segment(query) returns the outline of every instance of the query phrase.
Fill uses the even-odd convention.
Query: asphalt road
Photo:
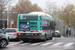
[[[30,41],[23,43],[23,41],[13,41],[9,42],[9,45],[5,48],[0,48],[0,50],[75,50],[75,37],[64,37],[58,38],[60,37],[54,37],[53,40],[47,40],[46,42],[38,41],[39,42]]]

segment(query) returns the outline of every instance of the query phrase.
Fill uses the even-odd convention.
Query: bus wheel
[[[46,35],[45,33],[45,39],[44,37],[43,41],[46,42]]]
[[[23,42],[28,42],[30,40],[27,39],[23,39]]]
[[[52,40],[52,37],[50,37],[50,40]]]

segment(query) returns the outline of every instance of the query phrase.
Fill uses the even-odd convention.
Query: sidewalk
[[[70,35],[72,36],[68,36],[69,37],[75,37],[74,35]],[[63,36],[66,37],[67,37],[67,36]]]

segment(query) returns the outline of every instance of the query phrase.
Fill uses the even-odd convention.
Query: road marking
[[[68,43],[63,46],[64,47],[69,47],[75,43]]]
[[[58,42],[60,43],[56,43],[51,46],[60,46],[58,45],[63,44],[63,42]]]
[[[46,43],[40,45],[42,46],[45,46],[53,43],[54,42],[50,42]]]
[[[9,44],[12,44],[17,42],[9,42]]]
[[[18,44],[20,43],[12,43],[14,44],[9,44],[8,47],[11,46],[13,46]]]
[[[71,45],[73,45],[74,43],[71,42],[71,43],[70,42],[65,44],[65,45],[62,46],[58,46],[64,43],[64,42],[57,42],[56,44],[55,42],[39,42],[39,43],[22,43],[23,41],[20,41],[20,42],[9,42],[9,45],[7,45],[7,47],[14,47],[14,45],[20,44],[19,45],[28,45],[29,44],[29,45],[34,45],[34,46],[39,44],[40,46],[46,46],[50,44],[51,45],[51,47],[64,47],[64,48],[71,47]],[[22,43],[22,44],[21,43]]]
[[[30,44],[33,45],[37,45],[41,43],[33,43],[35,44]]]
[[[26,45],[30,43],[22,43],[24,44],[19,44],[22,45]]]
[[[9,45],[6,46],[13,46],[18,44],[22,42],[22,41],[18,42],[10,42]]]

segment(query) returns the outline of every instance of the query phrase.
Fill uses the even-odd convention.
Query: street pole
[[[7,14],[7,29],[9,26],[9,9],[8,7]]]
[[[1,15],[0,13],[1,16],[1,20],[2,18],[2,3],[0,3]]]
[[[10,26],[11,24],[10,28],[12,28],[12,23],[13,25],[14,21],[15,20],[11,19],[11,23]]]
[[[10,28],[12,28],[12,22],[10,25]]]
[[[74,38],[75,36],[75,26],[74,27]],[[74,24],[75,25],[75,21]]]
[[[75,25],[74,27],[74,38],[75,36]]]
[[[1,6],[1,20],[2,18],[2,4]]]

